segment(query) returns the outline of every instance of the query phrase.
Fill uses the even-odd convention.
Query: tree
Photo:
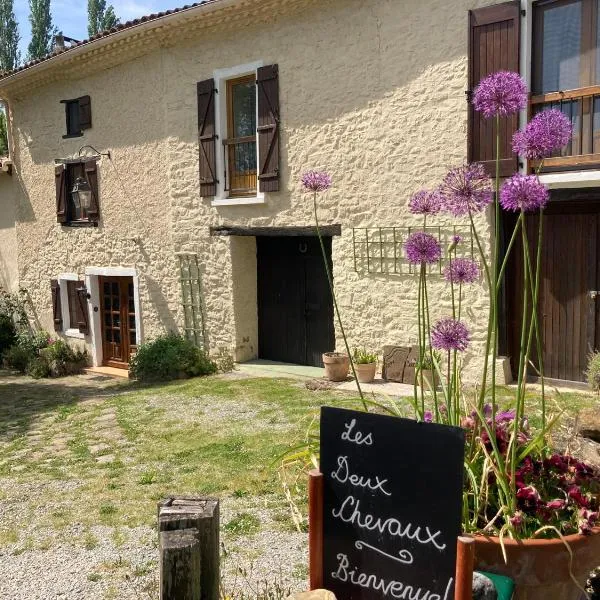
[[[13,0],[0,0],[0,71],[10,71],[16,68],[20,61],[20,55],[18,47],[20,36],[19,37],[17,22],[15,17]]]
[[[115,13],[112,5],[106,6],[106,0],[88,0],[88,35],[90,37],[102,31],[112,28],[120,22]]]
[[[5,110],[3,106],[0,106],[0,157],[5,157],[9,155],[8,148],[8,142],[7,127]]]
[[[56,33],[56,29],[52,27],[52,18],[50,10],[50,0],[29,0],[30,12],[29,20],[31,25],[32,38],[28,48],[28,56],[29,60],[43,57],[51,51],[51,47],[53,35]]]

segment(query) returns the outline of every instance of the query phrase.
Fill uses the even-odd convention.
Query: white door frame
[[[135,320],[136,342],[139,345],[142,341],[142,325],[140,305],[139,286],[139,277],[136,268],[108,267],[87,267],[85,270],[85,276],[86,286],[90,295],[90,318],[91,328],[90,328],[92,348],[92,360],[94,366],[101,366],[103,361],[103,351],[101,323],[102,319],[100,311],[101,301],[99,283],[99,276],[124,277],[132,277],[134,289],[134,300]]]

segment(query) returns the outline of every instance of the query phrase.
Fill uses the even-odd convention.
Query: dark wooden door
[[[596,300],[594,292],[599,289],[598,259],[600,255],[598,247],[600,228],[600,204],[572,202],[552,202],[544,214],[541,286],[538,308],[539,321],[542,331],[542,351],[545,376],[549,378],[583,382],[589,353],[599,348],[600,316],[600,297]],[[514,251],[511,271],[512,275],[507,277],[507,295],[508,323],[507,329],[513,372],[518,373],[516,361],[519,353],[520,319],[522,312],[522,251],[520,245]],[[533,255],[535,255],[538,226],[538,217],[527,216],[527,229]],[[533,364],[538,365],[537,353],[533,352]],[[535,376],[537,369],[529,368],[529,374]]]
[[[327,280],[318,238],[314,237],[257,237],[258,309],[259,339],[259,358],[305,365],[322,366],[322,353],[333,350],[335,346],[333,319],[333,303]],[[324,241],[329,263],[331,267],[331,237],[326,237]]]
[[[103,352],[103,364],[119,368],[127,368],[130,355],[137,349],[133,277],[100,277],[101,305],[101,321]]]

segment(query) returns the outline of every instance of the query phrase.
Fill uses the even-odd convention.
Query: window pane
[[[67,102],[68,125],[68,129],[67,133],[70,135],[73,134],[77,134],[81,132],[80,122],[79,117],[79,102],[77,101]]]
[[[232,137],[241,137],[255,135],[256,131],[256,85],[254,80],[232,85],[232,105],[233,133]]]
[[[581,86],[580,74],[581,30],[582,2],[574,2],[569,4],[546,9],[543,14],[542,51],[542,70],[541,93],[577,88]]]

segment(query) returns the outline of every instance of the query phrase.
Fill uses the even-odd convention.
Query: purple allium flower
[[[428,410],[424,412],[424,414],[423,421],[427,423],[432,423],[433,419],[433,416],[432,411]]]
[[[486,119],[497,115],[506,116],[517,112],[527,107],[527,88],[525,83],[518,73],[506,71],[498,71],[481,80],[474,93],[473,101],[474,109],[482,113]]]
[[[542,184],[538,180],[534,175],[529,175],[515,174],[503,184],[500,194],[500,203],[505,210],[512,211],[534,212],[544,207],[549,199],[549,193],[547,188]]]
[[[441,211],[442,207],[443,198],[437,190],[421,190],[414,194],[409,201],[409,211],[414,214],[431,215],[437,214]]]
[[[497,413],[495,419],[497,423],[508,423],[514,421],[516,414],[516,410],[512,409],[512,410],[503,411]]]
[[[479,212],[485,209],[487,205],[491,203],[493,198],[491,180],[482,164],[474,163],[453,169],[446,175],[440,187],[440,191],[444,197],[444,209],[457,217]]]
[[[434,348],[440,350],[451,350],[464,351],[468,346],[470,339],[470,335],[466,326],[462,323],[451,318],[443,318],[436,323],[432,329],[431,336],[431,343]]]
[[[534,116],[524,129],[518,131],[513,135],[512,146],[514,152],[528,159],[539,159],[551,156],[555,151],[559,150],[568,144],[572,136],[573,130],[570,120],[558,109],[549,109],[541,112]]]
[[[474,283],[479,277],[480,273],[479,268],[476,262],[467,258],[456,258],[450,262],[444,271],[444,276],[447,281],[460,284]]]
[[[434,263],[440,260],[441,256],[441,247],[437,239],[432,235],[422,232],[416,232],[409,235],[407,240],[404,245],[404,249],[408,260],[411,264]]]
[[[306,171],[301,178],[302,186],[305,191],[314,192],[321,192],[326,190],[332,185],[332,179],[325,171]]]

